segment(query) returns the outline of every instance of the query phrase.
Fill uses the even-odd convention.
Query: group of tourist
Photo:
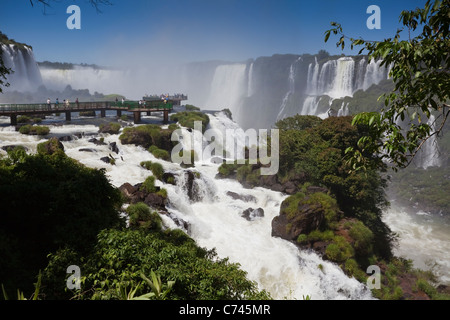
[[[69,108],[70,106],[70,100],[68,99],[64,99],[62,103],[62,104],[65,108]],[[52,103],[50,98],[47,99],[47,104],[48,110],[51,110],[52,108]],[[57,109],[58,109],[60,104],[59,98],[56,98],[54,105],[54,108]],[[79,101],[77,97],[75,101],[75,102],[78,108],[79,105]]]

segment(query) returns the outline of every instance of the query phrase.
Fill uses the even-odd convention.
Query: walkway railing
[[[152,110],[171,110],[173,107],[173,102],[169,101],[165,103],[162,101],[146,101],[139,103],[139,101],[125,101],[123,102],[119,101],[117,102],[83,102],[75,103],[77,102],[63,103],[64,102],[58,104],[54,103],[48,104],[44,103],[40,104],[0,104],[0,113],[18,113],[23,112],[27,113],[38,112],[46,112],[55,110],[58,111],[71,111],[93,109],[99,110],[104,109],[121,109],[124,111],[131,111],[143,109],[151,111]]]

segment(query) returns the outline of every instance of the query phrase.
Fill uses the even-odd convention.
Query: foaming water
[[[399,235],[399,240],[398,245],[394,251],[395,255],[413,260],[414,266],[424,270],[433,270],[436,274],[440,282],[444,284],[450,284],[450,220],[446,217],[421,211],[408,211],[404,208],[397,206],[393,206],[385,212],[383,220],[391,229]]]
[[[352,278],[347,277],[337,265],[323,260],[313,252],[300,251],[293,243],[271,236],[271,223],[273,218],[278,215],[281,203],[287,197],[281,193],[262,188],[245,189],[241,184],[234,180],[224,179],[215,179],[219,165],[205,159],[193,168],[185,169],[176,164],[157,159],[143,148],[132,145],[121,145],[119,135],[99,134],[97,125],[90,124],[57,124],[52,126],[49,122],[51,134],[57,136],[72,136],[71,141],[62,141],[66,154],[89,167],[96,168],[104,168],[107,176],[116,188],[126,182],[136,184],[144,181],[152,173],[140,166],[141,161],[152,161],[161,163],[166,171],[174,173],[176,177],[176,185],[167,184],[157,181],[157,185],[166,188],[169,197],[168,215],[163,215],[163,220],[166,227],[183,228],[174,223],[172,217],[185,221],[189,226],[186,230],[199,245],[208,249],[215,249],[220,258],[229,258],[230,262],[239,263],[242,269],[246,271],[250,280],[255,281],[260,289],[266,289],[274,299],[301,299],[308,294],[313,299],[372,299],[371,293],[364,285]],[[0,128],[0,147],[15,144],[29,146],[29,152],[35,152],[37,144],[45,139],[22,135],[5,124],[7,120],[2,118],[3,124]],[[235,123],[222,115],[211,117],[212,129],[220,131],[236,127]],[[186,178],[187,169],[196,172],[194,182],[196,197],[192,201],[188,196]],[[247,220],[242,215],[243,211],[250,208],[264,210],[264,215]],[[249,202],[233,198],[226,194],[230,191],[243,195],[251,196]],[[115,166],[102,161],[102,157],[115,158]],[[92,142],[92,138],[103,139],[104,144],[98,145]],[[115,142],[119,150],[117,154],[109,146]]]

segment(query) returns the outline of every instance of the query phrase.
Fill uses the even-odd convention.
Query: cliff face
[[[200,78],[202,81],[190,81],[185,83],[186,92],[189,92],[193,103],[205,109],[218,109],[229,108],[233,113],[233,117],[243,128],[269,128],[278,120],[297,114],[304,114],[317,115],[325,117],[333,101],[347,96],[351,97],[357,90],[367,90],[371,85],[379,83],[388,78],[388,68],[380,66],[380,61],[367,61],[367,57],[362,56],[348,57],[304,54],[306,55],[274,55],[270,57],[263,57],[240,63],[229,63],[223,62],[196,64],[186,68],[185,79]],[[345,113],[344,106],[340,113]]]
[[[27,91],[35,91],[42,83],[42,79],[39,68],[35,60],[32,47],[25,44],[16,42],[7,38],[5,35],[0,33],[0,52],[3,61],[6,67],[11,69],[14,71],[7,78],[7,82],[11,85],[4,91],[18,91],[22,92]]]

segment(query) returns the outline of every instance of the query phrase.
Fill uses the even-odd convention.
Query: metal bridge
[[[71,113],[74,112],[97,111],[101,111],[101,117],[105,117],[107,110],[117,110],[117,116],[120,117],[123,112],[132,112],[134,115],[134,123],[141,123],[141,113],[146,111],[148,115],[152,112],[163,112],[163,123],[168,123],[168,114],[173,108],[173,104],[178,105],[180,101],[168,100],[142,100],[140,101],[121,101],[89,102],[83,102],[57,103],[29,104],[0,104],[0,116],[9,116],[11,120],[11,125],[17,125],[17,115],[42,115],[58,113],[65,113],[66,117],[66,121],[71,121]]]

